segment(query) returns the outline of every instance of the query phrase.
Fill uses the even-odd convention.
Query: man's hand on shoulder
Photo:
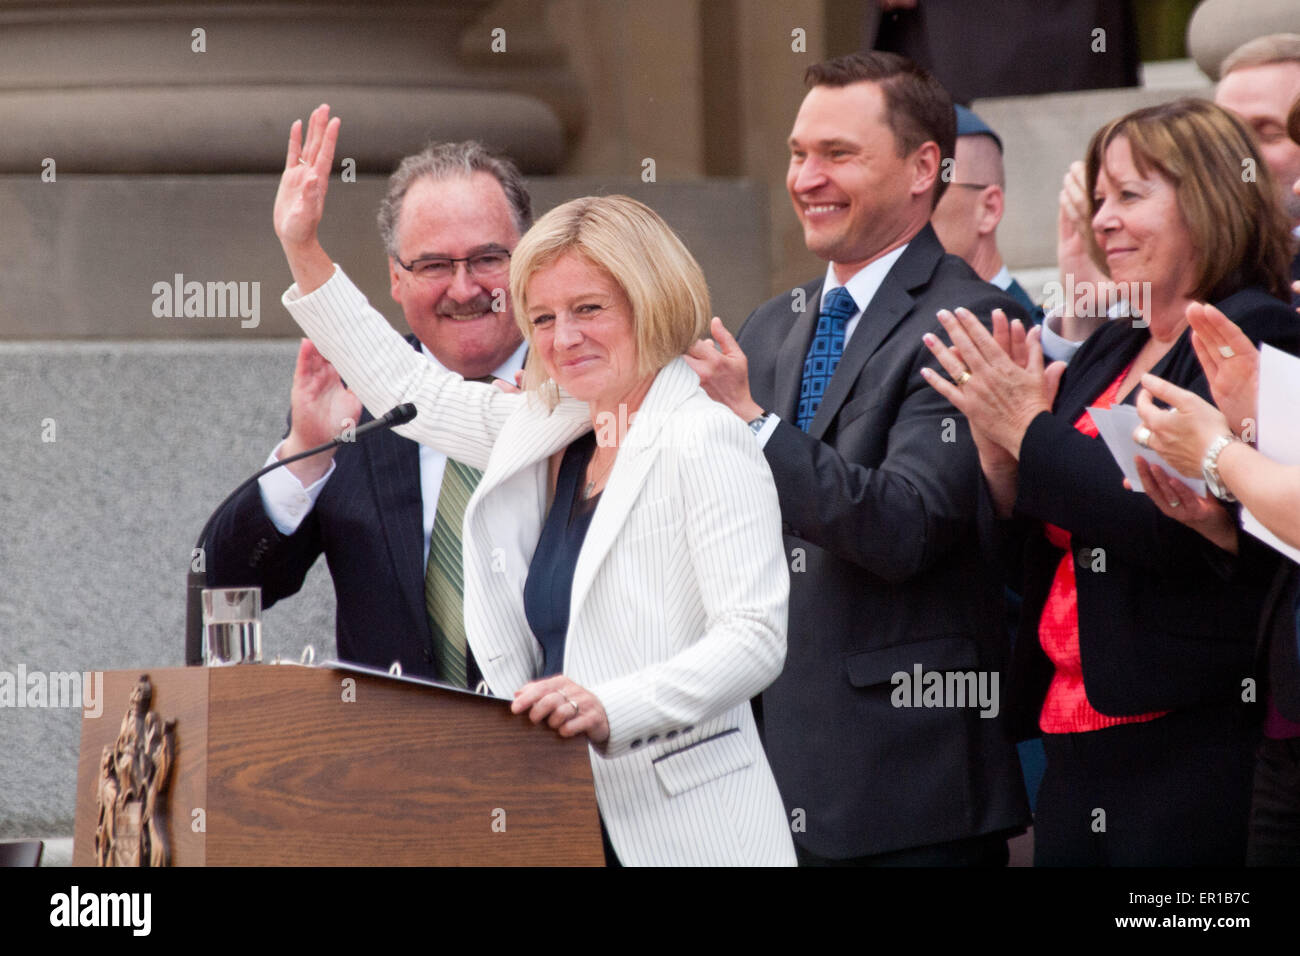
[[[748,379],[748,360],[735,339],[724,326],[720,318],[714,316],[710,329],[713,339],[704,339],[695,343],[683,357],[697,374],[706,393],[715,400],[727,406],[747,423],[763,414],[763,409],[752,399]]]

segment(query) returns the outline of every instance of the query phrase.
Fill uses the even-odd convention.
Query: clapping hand
[[[1260,354],[1245,334],[1217,308],[1209,304],[1193,303],[1187,307],[1186,315],[1193,332],[1191,341],[1206,376],[1215,403],[1223,413],[1232,432],[1240,436],[1255,419],[1259,384]]]
[[[1030,423],[1041,411],[1050,411],[1065,365],[1057,361],[1045,369],[1037,328],[1021,340],[1018,333],[1013,339],[1005,327],[1005,316],[995,320],[998,336],[991,335],[968,309],[958,308],[955,312],[941,311],[937,315],[953,344],[947,347],[935,335],[927,333],[922,339],[952,378],[951,382],[927,367],[921,370],[924,379],[968,418],[973,432],[978,430],[1018,460],[1021,441]]]
[[[332,440],[349,424],[355,425],[361,416],[362,403],[342,382],[336,370],[317,350],[311,341],[303,339],[298,353],[291,395],[291,431],[279,453],[282,459]],[[312,484],[327,472],[334,450],[286,466],[304,486]]]

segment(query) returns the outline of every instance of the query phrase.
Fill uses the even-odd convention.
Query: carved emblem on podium
[[[153,689],[147,674],[141,676],[134,687],[115,745],[103,747],[98,784],[98,821],[95,839],[95,863],[102,867],[168,866],[170,862],[168,831],[167,794],[174,757],[174,719],[164,721],[151,709]]]

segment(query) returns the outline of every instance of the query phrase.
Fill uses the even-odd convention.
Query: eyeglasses
[[[457,258],[447,257],[427,257],[414,260],[409,264],[394,256],[396,262],[418,279],[433,280],[447,280],[455,275],[457,263],[465,263],[468,274],[473,278],[486,279],[498,277],[509,270],[510,252],[502,250],[495,250],[466,257]]]

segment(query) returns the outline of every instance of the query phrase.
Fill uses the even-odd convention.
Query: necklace
[[[614,454],[610,456],[609,463],[593,476],[591,476],[585,485],[583,491],[583,499],[586,500],[591,498],[598,482],[602,480],[611,469],[617,454],[617,449],[615,449]],[[593,453],[593,462],[595,457],[595,453]]]

